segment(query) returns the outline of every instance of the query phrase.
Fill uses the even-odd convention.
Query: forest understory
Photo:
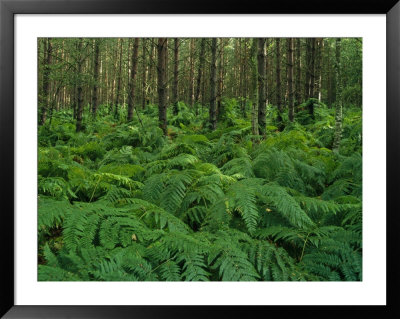
[[[143,108],[141,103],[130,103],[131,82],[126,76],[125,91],[116,103],[97,103],[94,111],[91,98],[85,102],[78,96],[76,107],[54,107],[51,97],[61,92],[54,83],[61,82],[55,57],[51,62],[53,69],[46,68],[46,45],[40,58],[43,63],[39,81],[44,81],[41,91],[39,120],[44,120],[38,127],[38,281],[362,281],[362,108],[339,94],[350,87],[349,83],[336,85],[336,101],[329,101],[323,86],[310,96],[302,96],[303,103],[295,103],[295,92],[289,63],[283,88],[279,87],[274,73],[266,92],[260,88],[260,71],[267,72],[257,61],[256,40],[252,48],[248,42],[248,98],[242,98],[228,94],[229,74],[225,72],[225,89],[218,95],[219,63],[213,77],[212,61],[217,61],[215,42],[210,40],[210,69],[203,76],[210,103],[190,102],[177,98],[185,89],[172,94],[168,102],[160,85],[168,77],[159,73],[169,58],[162,60],[162,47],[158,46],[158,79],[154,86],[154,97]],[[280,57],[279,44],[271,41],[268,52],[295,65],[289,41],[287,53]],[[340,66],[338,52],[330,56],[333,80],[350,70]],[[127,44],[126,50],[134,50],[133,56],[127,56],[127,71],[139,56],[134,42]],[[271,60],[269,67],[280,76],[278,60]],[[78,94],[83,77],[62,85],[76,85]],[[197,53],[188,41],[186,49],[189,57]],[[97,67],[95,62],[87,65],[87,73]],[[91,90],[93,82],[85,82],[86,90]],[[73,50],[83,52],[81,42]],[[195,71],[191,96],[195,95]],[[326,42],[334,49],[335,39]],[[281,98],[277,92],[290,92]],[[229,59],[229,51],[225,51],[225,59]],[[172,48],[170,60],[175,61]],[[324,93],[318,100],[318,91]]]

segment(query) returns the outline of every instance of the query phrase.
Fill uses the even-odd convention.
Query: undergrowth
[[[285,130],[279,133],[272,119],[273,108],[267,110],[267,137],[262,138],[251,135],[250,120],[243,120],[237,102],[227,101],[217,129],[212,132],[207,129],[207,109],[199,107],[199,117],[181,102],[178,116],[169,115],[168,137],[164,137],[157,125],[157,107],[150,105],[140,113],[142,126],[136,116],[132,122],[124,123],[125,114],[121,112],[119,121],[107,113],[108,106],[102,106],[95,121],[87,114],[84,118],[85,131],[77,134],[68,111],[54,112],[51,124],[39,127],[38,170],[38,279],[42,281],[320,281],[362,281],[362,189],[361,110],[347,110],[344,115],[342,144],[339,152],[332,152],[334,124],[334,112],[323,105],[316,106],[314,119],[307,118],[307,111],[299,111],[294,124],[285,123]]]

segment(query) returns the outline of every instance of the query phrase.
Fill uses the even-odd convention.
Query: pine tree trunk
[[[265,38],[258,38],[257,43],[258,41],[258,51],[257,58],[258,68],[257,66],[258,72],[257,71],[258,79],[258,124],[259,134],[265,136],[266,132],[266,99],[265,88],[266,84],[265,77],[266,73],[265,62]]]
[[[167,52],[168,38],[158,38],[158,44],[157,48],[158,52],[158,66],[157,70],[158,76],[158,82],[157,86],[158,90],[158,98],[159,120],[159,125],[163,132],[166,137],[167,133],[167,123],[166,112],[167,108],[166,97],[167,81],[166,72],[167,56]]]
[[[307,38],[306,41],[306,65],[305,90],[304,99],[307,101],[310,97],[310,91],[311,71],[311,43],[312,39],[311,38]]]
[[[217,81],[216,77],[217,65],[216,66],[217,58],[217,38],[212,38],[211,51],[211,62],[210,85],[210,101],[209,114],[210,128],[213,130],[217,129],[216,128],[216,121],[217,123],[216,114],[216,97]]]
[[[77,104],[76,125],[76,132],[80,132],[82,128],[82,115],[83,111],[82,90],[82,66],[83,62],[82,53],[82,38],[80,38],[78,44],[78,55],[77,72],[78,76],[77,91]]]
[[[282,114],[283,110],[281,102],[281,81],[280,70],[281,72],[280,63],[281,56],[280,53],[280,39],[276,38],[276,67],[276,100],[278,111],[278,118],[277,116],[278,128],[279,130],[283,130],[283,123]]]
[[[95,119],[96,115],[98,103],[98,91],[97,93],[98,85],[99,65],[99,41],[98,39],[94,39],[94,62],[93,79],[93,83],[92,104],[92,114]]]
[[[45,121],[46,121],[48,109],[49,91],[49,86],[50,82],[49,80],[50,70],[50,66],[52,59],[52,47],[51,38],[47,38],[47,44],[45,41],[44,50],[44,61],[43,81],[43,85],[41,103],[41,109],[42,107],[41,114],[40,125],[44,125]]]
[[[335,114],[335,129],[333,147],[333,151],[339,151],[342,133],[342,96],[341,98],[342,90],[341,67],[341,39],[337,37],[336,42],[336,56],[335,54],[336,60],[335,67],[336,87],[336,91]]]
[[[177,115],[179,111],[178,108],[178,84],[179,56],[179,39],[175,37],[174,42],[174,76],[172,97],[173,101],[172,100],[173,106],[173,111],[174,115]]]
[[[142,109],[145,109],[146,101],[146,87],[147,83],[146,79],[147,71],[146,52],[146,39],[142,39]]]
[[[203,69],[204,63],[205,43],[206,39],[202,37],[200,45],[199,61],[199,65],[197,77],[197,81],[195,99],[195,103],[198,103],[199,101],[200,92],[201,88],[201,82]],[[197,105],[196,107],[196,115],[198,114]]]
[[[287,41],[287,47],[288,45],[287,52],[287,56],[288,76],[288,90],[289,110],[289,119],[292,123],[294,120],[294,102],[293,81],[293,38],[288,38]]]
[[[190,107],[193,107],[194,101],[194,39],[193,37],[190,41],[190,64],[189,83],[189,87],[188,91],[189,97],[189,103]]]
[[[225,43],[224,45],[224,40],[223,37],[220,41],[219,59],[218,66],[218,75],[219,73],[218,79],[218,83],[217,88],[218,86],[217,95],[217,111],[216,109],[217,117],[217,122],[223,116],[225,112],[224,107],[222,103],[222,99],[224,80],[224,51]]]
[[[257,38],[254,38],[253,41],[251,49],[251,55],[252,77],[252,111],[251,116],[252,130],[252,134],[255,135],[259,135],[258,120],[258,103],[257,80],[258,76],[257,65],[257,48],[258,42]]]
[[[131,121],[133,117],[133,115],[135,96],[136,78],[137,70],[139,41],[139,37],[134,39],[133,52],[131,58],[131,68],[129,84],[128,83],[129,89],[128,104],[128,108],[127,121]]]
[[[297,68],[296,75],[296,80],[295,84],[296,86],[295,90],[296,98],[296,104],[298,105],[302,103],[302,99],[301,80],[301,53],[300,38],[297,38],[296,41],[296,64]]]
[[[120,98],[121,87],[122,71],[122,53],[123,39],[120,38],[119,41],[119,52],[120,50],[119,57],[119,66],[118,70],[119,70],[118,74],[118,78],[116,96],[115,102],[114,117],[117,118],[118,116],[118,106]]]

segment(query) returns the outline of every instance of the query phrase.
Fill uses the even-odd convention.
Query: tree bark
[[[139,38],[135,38],[134,41],[133,49],[133,53],[131,57],[131,68],[129,86],[128,107],[127,121],[131,121],[133,117],[133,114],[135,95],[136,80],[137,68],[138,58]]]
[[[276,38],[276,67],[276,100],[278,111],[278,115],[277,119],[278,123],[278,128],[279,130],[283,130],[283,122],[282,115],[281,115],[283,111],[281,99],[281,81],[280,70],[281,72],[280,63],[281,56],[280,51],[280,39]]]
[[[217,38],[212,38],[211,49],[211,61],[210,84],[210,101],[209,114],[210,128],[213,130],[217,129],[216,128],[216,121],[217,123],[216,114],[216,95],[217,83],[216,74],[217,64],[216,66],[217,58]]]
[[[341,39],[337,37],[336,42],[336,53],[335,58],[336,56],[335,71],[336,92],[335,113],[335,129],[333,147],[333,151],[339,151],[342,133],[342,100],[341,96],[342,92],[341,66]]]
[[[255,135],[259,135],[258,120],[258,104],[257,79],[258,75],[257,66],[257,46],[258,42],[257,38],[254,38],[253,41],[251,49],[251,55],[252,77],[252,111],[251,116],[252,130],[252,134]]]
[[[266,73],[265,58],[265,38],[258,38],[257,43],[258,41],[258,48],[257,61],[258,65],[257,69],[258,81],[258,126],[259,134],[265,136],[266,132],[266,93],[265,86],[266,88],[265,77]]]
[[[193,37],[190,41],[190,64],[189,83],[189,87],[188,91],[189,97],[189,103],[190,107],[193,107],[194,101],[194,39]]]
[[[295,97],[297,106],[298,105],[302,103],[302,99],[301,80],[301,53],[300,38],[296,38],[296,70],[296,80],[295,84],[296,86],[295,90],[296,98]]]
[[[121,88],[122,70],[122,53],[123,39],[120,38],[119,41],[119,52],[120,50],[119,57],[119,71],[118,76],[117,89],[115,102],[114,117],[117,118],[118,116],[118,107],[120,96]]]
[[[294,102],[293,81],[293,39],[288,37],[287,42],[287,56],[288,76],[288,90],[289,110],[289,119],[292,123],[294,120]]]
[[[82,38],[80,38],[78,44],[78,53],[77,74],[78,78],[77,85],[77,112],[76,117],[77,115],[76,124],[76,132],[80,132],[82,128],[82,115],[83,111],[82,90],[82,66],[83,62],[82,53],[82,46],[83,42]]]
[[[178,74],[179,66],[179,39],[175,37],[174,42],[174,76],[172,97],[173,101],[173,111],[174,115],[177,115],[179,111],[178,106],[178,87],[179,81],[178,83],[178,78],[179,72]]]
[[[203,69],[204,63],[205,43],[206,39],[202,37],[200,45],[199,61],[199,65],[197,77],[197,81],[195,99],[195,103],[197,103],[199,102],[199,98],[201,87],[201,82]],[[197,107],[196,106],[196,116],[198,113]]]
[[[96,116],[98,104],[98,95],[97,97],[98,91],[97,93],[98,85],[99,65],[99,41],[98,39],[94,39],[94,62],[93,83],[92,104],[92,115],[95,119]]]
[[[47,38],[47,44],[45,41],[44,46],[44,58],[45,64],[44,62],[43,81],[43,85],[41,103],[42,110],[41,113],[40,125],[44,125],[45,121],[46,121],[48,109],[49,87],[50,81],[49,77],[50,73],[50,66],[52,59],[52,47],[51,38]]]
[[[162,129],[165,136],[167,135],[167,123],[166,112],[167,108],[166,99],[167,79],[166,74],[167,54],[167,50],[168,38],[159,38],[157,47],[158,53],[158,69],[157,67],[158,79],[157,87],[158,91],[158,98],[159,120],[159,127]]]

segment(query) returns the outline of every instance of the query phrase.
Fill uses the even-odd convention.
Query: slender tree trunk
[[[252,134],[255,135],[259,135],[258,120],[258,103],[257,80],[258,76],[257,65],[257,46],[258,42],[257,38],[254,38],[253,41],[251,49],[251,54],[252,76],[252,111],[251,116],[252,130]]]
[[[316,86],[316,91],[317,93],[318,99],[321,103],[322,97],[322,62],[324,46],[324,41],[321,37],[317,43],[317,49],[318,47],[317,53],[316,72],[317,79]]]
[[[289,108],[289,119],[292,123],[294,120],[294,102],[293,81],[293,38],[288,38],[287,41],[287,47],[288,45],[287,51],[287,55],[288,75],[288,88]]]
[[[224,80],[224,49],[225,45],[224,42],[224,38],[221,38],[220,43],[219,59],[218,66],[218,74],[219,72],[218,80],[217,101],[217,111],[216,109],[217,115],[217,120],[220,120],[222,116],[223,116],[225,112],[224,107],[222,103],[222,99]]]
[[[122,53],[123,39],[120,38],[119,41],[119,52],[120,50],[119,57],[119,71],[118,76],[117,89],[115,102],[114,117],[117,118],[118,116],[118,106],[120,98],[121,87],[122,71]]]
[[[193,37],[190,41],[190,64],[189,83],[189,103],[190,107],[193,107],[194,101],[194,39]]]
[[[296,86],[295,90],[296,98],[295,97],[297,106],[298,105],[302,103],[302,99],[301,80],[301,53],[300,38],[296,38],[296,68],[297,66],[296,75],[296,80],[295,84]]]
[[[306,41],[306,68],[305,87],[305,100],[308,100],[310,97],[310,91],[311,71],[311,43],[312,39],[311,38],[307,38]]]
[[[133,53],[131,57],[131,68],[129,84],[128,108],[128,112],[127,119],[129,121],[131,121],[133,117],[133,114],[135,95],[136,80],[137,68],[138,58],[139,38],[135,38],[134,41],[133,49]]]
[[[283,130],[283,122],[282,115],[281,115],[283,111],[281,99],[281,79],[280,70],[281,72],[280,61],[281,57],[280,50],[280,39],[276,38],[276,67],[276,100],[278,111],[278,115],[277,119],[278,123],[278,128],[279,130]]]
[[[97,91],[98,87],[99,64],[99,41],[98,39],[94,39],[94,63],[93,80],[93,84],[92,105],[92,114],[95,119],[96,115],[98,103],[98,95]]]
[[[146,103],[146,87],[147,83],[146,79],[147,71],[146,52],[146,43],[147,43],[146,39],[142,39],[142,109],[145,109]]]
[[[178,78],[179,72],[178,74],[179,66],[179,39],[175,37],[174,42],[174,76],[172,97],[173,101],[172,100],[173,106],[173,111],[174,115],[177,115],[179,111],[178,106],[178,87],[179,81],[178,83]]]
[[[195,103],[197,103],[199,102],[199,98],[201,87],[201,82],[203,69],[204,63],[205,43],[206,39],[202,37],[200,45],[199,61],[199,65],[197,77],[197,81],[195,97]],[[197,105],[196,107],[196,115],[198,114]]]
[[[335,65],[336,89],[335,115],[335,129],[333,147],[333,151],[339,151],[342,133],[342,96],[341,98],[342,90],[341,67],[341,39],[337,37],[336,42],[336,61]]]
[[[265,136],[266,132],[266,97],[265,90],[266,84],[265,77],[266,73],[265,62],[265,38],[258,38],[257,43],[258,41],[258,52],[257,56],[258,70],[257,76],[258,74],[258,124],[259,134]]]
[[[44,124],[46,120],[48,110],[49,90],[49,86],[50,82],[49,78],[50,72],[50,66],[52,59],[52,47],[51,38],[47,38],[47,42],[48,43],[44,42],[44,58],[45,64],[44,62],[43,81],[43,85],[41,103],[41,109],[42,107],[41,114],[40,125],[44,125]]]
[[[217,121],[216,114],[216,96],[217,82],[216,75],[217,67],[216,63],[217,57],[217,38],[212,38],[211,51],[212,56],[211,59],[211,63],[210,84],[210,101],[209,116],[210,126],[212,130],[215,130]]]
[[[82,90],[82,66],[83,62],[82,53],[82,46],[83,42],[82,38],[80,38],[78,44],[78,53],[77,74],[78,78],[77,85],[77,105],[76,132],[80,132],[82,128],[82,115],[83,111]]]
[[[166,137],[167,133],[167,123],[166,112],[167,108],[166,99],[167,79],[166,75],[167,53],[167,48],[168,42],[167,44],[168,38],[158,38],[158,44],[157,48],[158,52],[158,66],[157,70],[158,74],[158,86],[157,84],[158,92],[158,98],[159,120],[159,125],[163,132]]]
[[[312,37],[311,42],[311,51],[310,70],[310,98],[315,98],[314,93],[315,95],[315,90],[314,92],[315,86],[315,56],[316,48],[315,50],[316,43],[316,39]],[[308,106],[309,110],[309,114],[310,114],[312,119],[314,119],[314,103],[309,101]]]
[[[311,40],[311,55],[310,74],[310,98],[315,98],[314,93],[315,95],[315,66],[316,48],[316,40],[317,39],[313,38]]]

